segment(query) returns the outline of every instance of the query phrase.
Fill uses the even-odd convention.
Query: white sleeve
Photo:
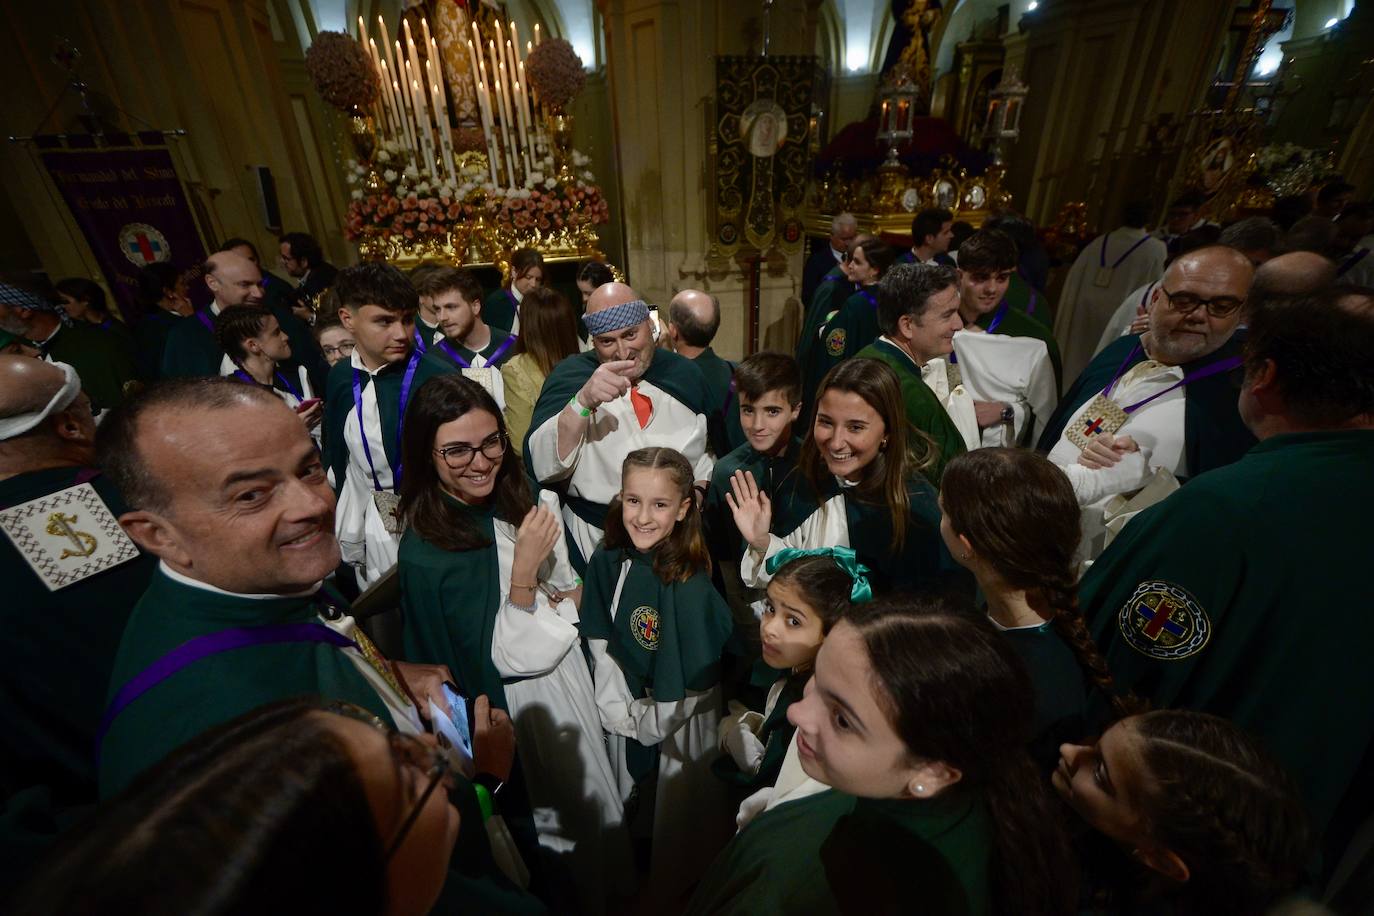
[[[547,597],[536,589],[534,610],[522,608],[510,602],[508,593],[503,592],[501,605],[497,612],[492,638],[491,659],[502,677],[531,677],[545,674],[557,667],[567,653],[577,643],[578,631],[576,625],[552,607]],[[561,602],[571,605],[570,598]]]
[[[704,446],[707,440],[707,421],[705,416],[697,414],[697,429],[692,441],[700,441],[702,445],[702,454],[693,464],[695,480],[710,481],[714,465],[716,459],[711,455],[709,449]]]
[[[558,422],[562,409],[532,432],[528,440],[528,449],[536,480],[540,483],[562,480],[570,475],[576,467],[585,438],[585,434],[564,459],[560,459],[558,453]]]
[[[1088,468],[1074,461],[1070,463],[1055,461],[1069,478],[1080,506],[1089,506],[1108,496],[1133,492],[1144,486],[1153,473],[1149,465],[1148,456],[1144,451],[1127,452],[1118,463],[1111,468],[1101,469]]]
[[[714,687],[702,692],[689,691],[685,698],[672,702],[656,702],[651,698],[634,698],[630,693],[622,670],[609,654],[607,640],[591,639],[588,644],[593,660],[593,674],[595,697],[603,728],[609,733],[636,740],[645,745],[657,744],[680,727],[704,706],[714,703],[718,698],[718,692]]]
[[[770,534],[768,547],[762,556],[746,544],[740,567],[741,578],[746,585],[755,588],[764,588],[773,576],[766,571],[766,560],[787,547],[806,549],[832,546],[849,547],[844,498],[842,494],[831,498],[792,532],[784,537]]]
[[[571,565],[569,558],[566,538],[561,534],[556,540],[552,551],[541,567],[539,575],[540,581],[548,584],[559,591],[568,592],[583,583]],[[557,495],[550,490],[540,490],[538,502],[562,521],[563,516]],[[571,619],[575,622],[579,619],[574,605],[574,615]],[[564,610],[561,602],[559,607],[560,613]]]
[[[1058,403],[1058,390],[1055,380],[1052,363],[1049,358],[1048,349],[1044,349],[1032,362],[1026,388],[1028,405],[1033,416],[1034,425],[1029,442],[1035,444],[1044,432],[1048,422]],[[1025,428],[1025,418],[1018,415],[1016,425],[1017,442],[1022,441],[1022,433]]]

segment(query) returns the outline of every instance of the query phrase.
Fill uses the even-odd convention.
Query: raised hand
[[[512,566],[512,584],[527,585],[534,584],[539,568],[550,554],[562,532],[562,523],[558,516],[542,505],[536,505],[528,511],[517,531]]]
[[[751,472],[737,470],[730,480],[731,492],[726,494],[726,500],[732,512],[735,523],[743,538],[756,550],[761,553],[768,549],[771,520],[771,504],[767,495],[759,489]]]
[[[614,360],[600,364],[578,392],[576,399],[586,409],[593,410],[605,403],[622,396],[630,390],[631,381],[626,374],[634,369],[637,364],[632,360]]]

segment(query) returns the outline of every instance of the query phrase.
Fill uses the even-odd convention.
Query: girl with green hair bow
[[[751,675],[750,686],[767,693],[760,713],[733,699],[719,727],[720,746],[726,755],[717,761],[713,771],[728,783],[751,792],[775,784],[795,728],[787,721],[787,708],[801,697],[824,638],[850,605],[872,599],[866,568],[849,548],[832,547],[806,550],[785,548],[767,560],[771,577],[761,609],[760,626],[762,656]]]

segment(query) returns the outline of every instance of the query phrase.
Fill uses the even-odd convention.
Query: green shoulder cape
[[[1236,462],[1258,441],[1240,419],[1238,404],[1239,390],[1235,372],[1217,374],[1185,385],[1185,455],[1190,477]],[[1071,414],[1105,388],[1125,362],[1127,369],[1146,358],[1142,350],[1137,350],[1140,335],[1128,335],[1112,343],[1093,359],[1060,402],[1037,446],[1038,450],[1048,453],[1059,440]],[[1238,332],[1217,351],[1182,367],[1186,375],[1215,361],[1240,354],[1244,336]]]
[[[369,709],[385,721],[392,721],[387,706],[344,651],[326,643],[290,643],[244,647],[206,657],[184,668],[140,695],[114,719],[99,750],[100,795],[107,799],[127,785],[132,778],[177,747],[211,727],[273,701],[302,696],[319,696],[334,700],[344,700]],[[320,605],[314,596],[256,599],[217,593],[179,583],[158,571],[128,620],[114,665],[106,702],[112,701],[123,686],[170,651],[192,639],[226,629],[316,621]]]
[[[491,292],[484,298],[482,308],[482,318],[489,325],[509,332],[513,326],[518,307],[510,290],[506,287],[502,287]]]
[[[193,314],[185,320],[176,323],[168,332],[162,359],[161,378],[179,377],[218,376],[223,353],[210,330],[206,328],[197,315]],[[212,317],[206,308],[203,313],[207,317]]]
[[[81,379],[82,387],[98,410],[116,407],[124,401],[124,384],[139,377],[132,339],[127,344],[123,338],[84,321],[78,321],[69,326],[61,327],[46,348],[46,352],[53,360],[67,363],[75,367]]]
[[[844,359],[854,356],[862,349],[877,339],[881,332],[877,321],[876,284],[866,289],[860,289],[848,297],[833,318],[826,324],[822,333],[823,352],[821,362],[821,376],[816,378],[811,390],[815,390],[825,372]]]
[[[692,361],[701,371],[707,383],[709,394],[708,431],[712,453],[719,457],[744,444],[745,436],[740,422],[739,403],[734,387],[735,364],[720,357],[709,347]]]
[[[926,471],[927,478],[938,487],[947,461],[966,451],[966,445],[962,435],[934,393],[923,380],[919,370],[908,356],[886,341],[879,338],[858,353],[857,357],[877,359],[891,367],[898,377],[907,417],[913,427],[924,432],[933,439],[937,450],[936,460]]]

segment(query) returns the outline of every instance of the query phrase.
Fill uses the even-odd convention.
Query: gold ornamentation
[[[55,512],[49,515],[45,531],[49,534],[68,539],[74,546],[70,548],[64,548],[59,559],[67,559],[71,557],[89,557],[96,551],[98,544],[97,539],[88,532],[77,530],[74,526],[79,518],[75,515],[66,515],[60,512]]]
[[[972,174],[947,156],[938,167],[925,176],[911,177],[903,164],[883,165],[876,174],[847,179],[837,169],[822,178],[812,188],[808,208],[805,215],[807,233],[815,235],[829,235],[832,216],[842,212],[854,213],[859,222],[860,230],[878,233],[907,234],[910,230],[913,211],[937,205],[952,211],[956,219],[980,226],[992,210],[1010,206],[1011,196],[1002,184],[1005,171],[1001,165],[991,165],[983,174]]]
[[[501,269],[504,277],[509,277],[509,256],[515,249],[525,247],[537,249],[549,262],[596,260],[604,259],[594,225],[583,225],[546,232],[533,228],[517,230],[512,227],[503,227],[480,218],[459,226],[443,237],[408,240],[398,235],[383,232],[365,233],[358,243],[363,259],[387,261],[405,270],[426,260],[455,265],[494,265]]]

